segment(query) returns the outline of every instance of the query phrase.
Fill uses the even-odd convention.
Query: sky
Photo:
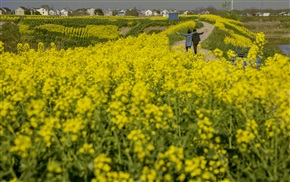
[[[48,5],[53,7],[53,9],[57,9],[68,8],[74,10],[80,8],[99,8],[122,9],[127,9],[136,7],[138,9],[167,9],[190,10],[195,10],[200,8],[213,7],[217,9],[222,9],[222,3],[227,0],[0,0],[0,7],[7,7],[13,10],[20,6],[23,6],[27,8],[38,8],[42,5]],[[254,8],[257,9],[286,9],[286,8],[290,10],[290,0],[233,0],[234,9],[239,9],[237,10]]]

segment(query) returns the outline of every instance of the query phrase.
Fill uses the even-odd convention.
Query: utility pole
[[[233,0],[231,2],[231,9],[233,12],[234,7]]]

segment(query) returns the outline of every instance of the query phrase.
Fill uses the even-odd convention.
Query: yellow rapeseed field
[[[234,66],[229,60],[234,54],[233,50],[228,52],[229,57],[222,57],[221,51],[216,49],[215,53],[219,60],[210,61],[199,55],[193,55],[191,51],[185,52],[182,47],[171,50],[166,33],[149,35],[142,34],[137,37],[129,37],[90,46],[64,50],[57,50],[53,42],[49,50],[44,51],[43,44],[39,43],[38,50],[30,49],[28,44],[18,44],[18,54],[6,52],[0,42],[0,113],[1,117],[0,128],[0,179],[6,181],[50,181],[90,181],[94,182],[117,181],[194,181],[278,181],[289,181],[290,155],[290,62],[289,57],[277,54],[266,59],[258,70],[255,60],[261,53],[265,42],[263,33],[257,34],[255,41],[251,43],[248,57],[243,60],[238,58]],[[239,36],[231,34],[229,41]],[[248,62],[247,66],[243,66],[244,61]]]

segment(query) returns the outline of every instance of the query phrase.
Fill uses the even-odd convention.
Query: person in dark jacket
[[[185,46],[187,52],[189,48],[190,50],[192,43],[192,38],[193,34],[197,33],[195,32],[191,32],[191,31],[189,28],[187,34],[182,34],[184,33],[175,32],[179,35],[186,36],[186,39]]]
[[[194,52],[196,55],[197,53],[197,47],[201,39],[200,40],[200,35],[201,35],[205,32],[198,33],[197,34],[196,29],[193,29],[193,31],[195,34],[194,33],[192,37],[192,41]],[[206,33],[207,30],[205,30]]]

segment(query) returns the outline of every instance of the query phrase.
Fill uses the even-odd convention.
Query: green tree
[[[112,15],[115,16],[116,16],[118,11],[117,10],[113,10]]]
[[[104,14],[102,9],[101,8],[97,8],[95,11],[96,16],[97,15],[99,15],[103,16]]]
[[[228,18],[231,19],[238,20],[239,18],[239,17],[236,11],[231,10],[231,1],[226,1],[222,3],[222,17]]]
[[[41,15],[41,13],[37,11],[34,11],[33,14],[36,15]]]
[[[230,12],[231,8],[231,2],[230,1],[226,1],[222,3],[222,10],[226,13]]]
[[[24,12],[25,15],[31,15],[31,11],[29,9],[25,9]]]
[[[128,16],[138,16],[139,14],[137,9],[135,8],[131,9],[130,9],[126,11],[125,15]]]
[[[80,8],[76,10],[72,13],[72,15],[77,16],[82,16],[89,15],[89,13],[88,13],[86,8]]]
[[[220,15],[220,11],[216,9],[216,8],[212,6],[208,6],[205,10],[210,12],[210,14]]]
[[[156,12],[159,14],[162,12],[158,9],[154,9],[153,12],[155,11]]]
[[[8,52],[17,52],[17,43],[21,42],[20,41],[20,35],[18,25],[13,22],[5,22],[0,29],[0,35],[1,33],[0,39],[4,44],[4,50]]]

